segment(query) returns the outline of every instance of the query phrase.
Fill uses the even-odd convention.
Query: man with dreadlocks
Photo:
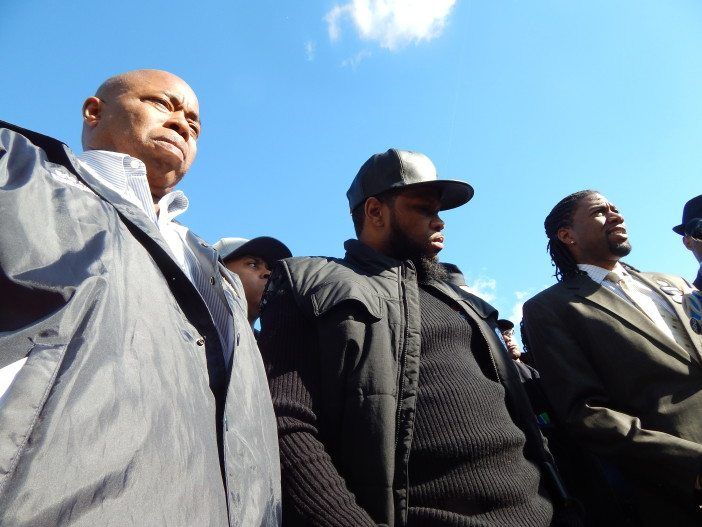
[[[691,329],[681,304],[683,292],[691,288],[682,278],[652,273],[641,273],[619,261],[631,251],[624,220],[617,208],[598,192],[586,190],[569,195],[556,205],[545,220],[545,229],[558,283],[535,296],[524,305],[524,323],[531,350],[555,418],[579,445],[613,463],[625,476],[641,525],[699,526],[700,471],[702,459],[702,338]]]

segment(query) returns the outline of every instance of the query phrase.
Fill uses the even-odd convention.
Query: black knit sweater
[[[483,375],[470,352],[472,326],[446,303],[421,292],[422,310],[422,356],[415,436],[409,461],[410,479],[409,519],[415,526],[464,525],[531,527],[549,525],[551,505],[537,495],[538,475],[536,469],[525,461],[521,452],[525,437],[514,426],[504,406],[504,389]],[[366,511],[358,505],[321,443],[316,438],[321,436],[316,413],[321,384],[315,328],[300,312],[290,294],[275,297],[263,315],[266,330],[260,344],[268,368],[274,405],[278,415],[283,493],[284,526],[360,527],[376,525]],[[473,437],[481,429],[485,434]]]
[[[445,300],[420,284],[419,296],[421,313],[421,365],[415,425],[409,464],[409,510],[408,521],[410,526],[548,526],[553,512],[550,503],[539,494],[539,470],[523,457],[524,435],[511,420],[504,402],[505,393],[501,383],[489,379],[484,375],[471,350],[480,337],[464,317]]]

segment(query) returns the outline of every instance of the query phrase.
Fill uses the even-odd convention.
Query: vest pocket
[[[327,313],[339,305],[350,302],[362,308],[371,319],[378,321],[383,318],[383,308],[380,297],[374,292],[355,282],[348,281],[325,284],[321,284],[311,295],[312,309],[314,317],[320,317]]]

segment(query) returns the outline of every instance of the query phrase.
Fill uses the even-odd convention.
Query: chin
[[[610,251],[613,255],[617,256],[622,257],[629,255],[632,249],[631,244],[627,241],[618,244],[610,246]]]

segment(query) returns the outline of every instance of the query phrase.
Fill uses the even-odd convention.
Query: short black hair
[[[577,263],[568,248],[558,237],[558,231],[562,228],[566,228],[572,226],[573,217],[575,209],[581,200],[590,195],[599,193],[597,191],[588,189],[579,191],[571,194],[559,201],[553,208],[544,221],[545,232],[548,239],[547,250],[551,256],[552,264],[556,269],[554,275],[559,282],[565,277],[574,276],[580,273]]]
[[[356,208],[352,210],[351,215],[356,237],[360,237],[364,226],[365,218],[365,203],[368,198],[362,202]],[[396,188],[387,190],[377,195],[373,196],[381,202],[388,204],[389,206],[393,206],[396,198],[405,189],[401,188]]]

